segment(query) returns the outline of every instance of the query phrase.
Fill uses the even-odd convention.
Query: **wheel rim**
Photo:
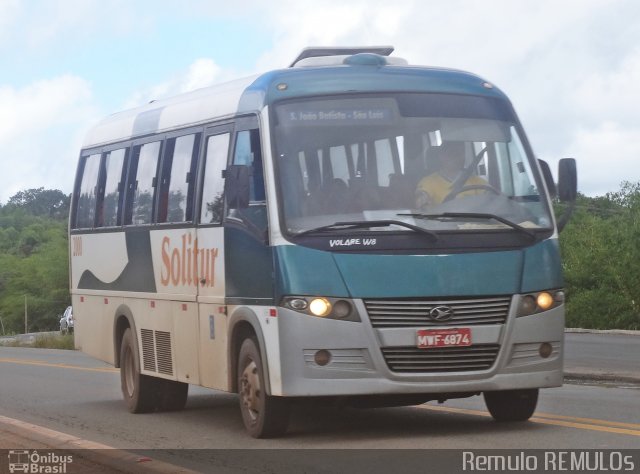
[[[135,382],[134,377],[135,367],[133,358],[129,347],[125,352],[125,359],[123,364],[124,372],[125,388],[129,397],[133,396],[135,388]]]
[[[261,410],[261,404],[260,400],[261,390],[260,380],[258,372],[258,368],[255,361],[251,360],[244,369],[241,376],[240,383],[241,404],[248,414],[252,422],[255,422],[259,417]]]

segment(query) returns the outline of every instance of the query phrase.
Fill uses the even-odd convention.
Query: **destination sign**
[[[347,125],[385,125],[393,123],[396,115],[394,104],[387,100],[383,101],[355,100],[333,101],[317,101],[286,105],[278,107],[278,116],[280,124],[291,126],[302,126],[309,125],[313,126],[324,125],[342,126]]]
[[[337,123],[352,122],[356,123],[369,122],[389,122],[392,118],[392,113],[390,109],[374,108],[368,109],[341,109],[319,110],[309,110],[289,111],[287,117],[288,121],[292,122],[313,123],[323,122],[324,123]]]

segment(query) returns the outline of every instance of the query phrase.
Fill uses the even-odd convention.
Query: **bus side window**
[[[251,167],[250,202],[261,202],[265,201],[265,196],[263,172],[261,151],[259,133],[258,129],[237,132],[236,139],[233,165],[247,165]]]
[[[98,227],[111,227],[119,225],[119,217],[122,201],[122,184],[124,181],[124,174],[127,148],[122,149],[114,150],[106,154],[103,164],[104,184],[99,197],[98,210]]]
[[[242,210],[230,209],[228,213],[228,217],[235,218],[239,217],[257,232],[262,233],[267,227],[267,217],[265,203],[265,192],[262,157],[259,132],[258,128],[237,132],[236,137],[233,161],[233,165],[245,165],[249,166],[251,170],[250,177],[250,199],[249,208]]]
[[[100,166],[101,154],[94,154],[84,158],[83,170],[79,188],[77,191],[77,201],[75,217],[75,228],[93,228],[95,223],[98,181]]]
[[[229,132],[208,137],[206,149],[204,168],[204,178],[200,222],[204,224],[207,223],[214,223],[219,224],[222,220],[224,204],[223,198],[224,182],[222,175],[222,171],[226,168],[230,137]]]
[[[130,217],[126,223],[136,225],[151,224],[153,215],[153,203],[157,179],[157,168],[161,142],[156,142],[148,143],[134,148],[134,162],[132,172],[135,168],[135,179],[129,182],[129,195],[131,200]]]
[[[200,135],[195,134],[168,139],[162,169],[158,208],[158,222],[167,222],[174,223],[192,221],[193,185],[196,159]]]

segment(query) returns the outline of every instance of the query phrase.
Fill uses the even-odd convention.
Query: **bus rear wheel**
[[[538,389],[524,389],[520,390],[514,390],[500,391],[484,392],[485,403],[490,413],[495,420],[500,422],[519,421],[526,421],[532,416],[536,408],[538,397]]]
[[[155,388],[155,379],[140,373],[140,364],[132,330],[128,327],[124,333],[122,339],[120,355],[120,365],[121,385],[123,396],[128,408],[131,413],[147,413],[155,410],[156,404],[154,400]]]
[[[266,385],[263,365],[257,343],[253,338],[243,340],[238,357],[237,373],[240,407],[243,420],[246,429],[253,438],[267,438],[281,436],[286,432],[289,420],[290,404],[286,398],[269,396],[266,392]]]

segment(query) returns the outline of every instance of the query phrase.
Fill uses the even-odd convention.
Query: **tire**
[[[251,337],[243,341],[238,355],[237,373],[240,409],[245,427],[249,434],[255,438],[268,438],[281,436],[286,432],[289,420],[290,404],[287,398],[268,396],[265,389],[266,385],[263,366],[257,342]]]
[[[187,401],[189,384],[165,379],[156,379],[155,382],[157,386],[157,390],[156,409],[163,411],[177,411],[182,410],[185,406]]]
[[[491,392],[484,392],[485,403],[490,413],[495,420],[500,422],[519,421],[527,421],[533,414],[537,405],[538,395],[538,389],[524,389],[520,390],[499,391]]]
[[[133,333],[129,327],[124,332],[122,339],[120,355],[120,365],[121,385],[123,396],[128,408],[131,413],[146,413],[155,411],[157,404],[154,399],[155,398],[157,383],[155,378],[144,375],[140,373],[140,364]]]

